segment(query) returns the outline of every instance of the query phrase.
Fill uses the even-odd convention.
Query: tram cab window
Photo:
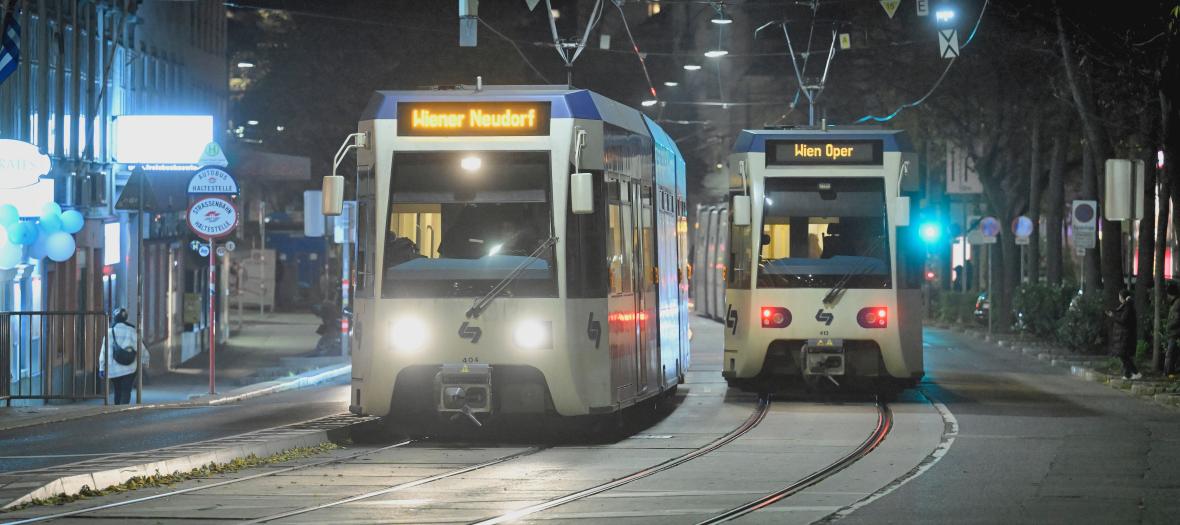
[[[549,158],[547,152],[403,152],[395,155],[390,190],[388,227],[384,237],[383,295],[387,297],[471,297],[484,295],[517,268],[523,266],[523,270],[503,293],[507,296],[544,297],[556,295],[555,264],[552,246],[533,255],[552,235],[550,196]]]
[[[876,178],[792,178],[767,180],[762,222],[763,241],[760,248],[757,283],[760,288],[805,288],[830,287],[839,284],[851,288],[891,288],[891,270],[883,179]]]

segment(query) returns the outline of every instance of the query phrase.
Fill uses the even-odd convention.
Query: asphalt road
[[[37,425],[4,431],[0,453],[0,472],[34,469],[74,462],[114,453],[141,451],[229,436],[266,428],[299,422],[348,411],[348,377],[343,377],[325,385],[253,398],[237,404],[194,407],[156,408],[118,412],[42,425]]]
[[[944,402],[959,422],[959,435],[944,459],[924,474],[851,515],[841,523],[1175,523],[1180,522],[1180,413],[1152,405],[1105,386],[1073,379],[1061,370],[946,330],[925,330],[927,376],[921,388],[933,398]]]

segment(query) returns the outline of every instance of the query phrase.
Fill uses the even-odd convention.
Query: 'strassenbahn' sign
[[[549,134],[550,107],[548,102],[423,102],[423,103],[398,103],[398,136],[529,136]]]
[[[845,166],[879,166],[883,165],[882,148],[882,140],[845,140],[841,141],[767,141],[767,166],[795,166],[799,165],[812,166],[826,165]]]

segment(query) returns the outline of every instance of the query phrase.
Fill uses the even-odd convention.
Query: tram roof
[[[759,152],[763,154],[766,150],[766,140],[882,140],[884,152],[908,152],[913,150],[912,144],[904,131],[900,130],[874,129],[831,128],[827,131],[816,129],[783,129],[761,130],[742,130],[739,134],[733,148],[733,153]]]
[[[363,112],[360,120],[397,119],[397,103],[404,102],[550,102],[550,118],[572,118],[602,121],[645,136],[652,137],[640,111],[589,90],[550,86],[486,86],[478,91],[468,87],[442,90],[376,91],[370,99]]]

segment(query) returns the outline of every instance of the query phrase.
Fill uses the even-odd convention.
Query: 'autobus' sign
[[[215,195],[237,195],[239,190],[236,180],[226,171],[217,167],[205,167],[200,169],[190,178],[187,190],[188,195],[217,194]]]

